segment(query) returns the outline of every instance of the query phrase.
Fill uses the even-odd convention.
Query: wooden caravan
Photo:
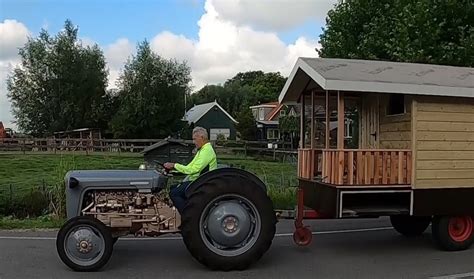
[[[474,69],[470,68],[392,62],[334,59],[299,58],[279,97],[280,103],[298,103],[301,107],[300,134],[300,147],[298,151],[298,176],[299,180],[298,211],[303,213],[303,205],[314,209],[320,218],[338,218],[390,216],[395,229],[405,235],[421,234],[432,221],[435,239],[446,249],[465,249],[474,241],[473,225],[474,207]],[[299,212],[294,240],[301,244],[308,244],[311,238],[301,221],[303,214]]]

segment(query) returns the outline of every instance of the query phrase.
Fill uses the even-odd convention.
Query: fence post
[[[13,187],[11,183],[9,186],[9,192],[10,190],[9,196],[10,200],[9,201],[9,205],[11,211],[13,207],[12,203],[13,201],[13,193],[12,189]]]

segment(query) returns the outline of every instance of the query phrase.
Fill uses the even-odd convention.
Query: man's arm
[[[200,173],[205,167],[209,165],[209,164],[213,158],[213,156],[209,149],[205,149],[198,153],[196,157],[187,165],[184,165],[177,163],[174,164],[174,168],[178,171],[184,174],[189,175],[197,173]]]

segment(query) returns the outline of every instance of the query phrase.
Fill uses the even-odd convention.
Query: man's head
[[[193,129],[192,138],[194,143],[198,149],[208,142],[208,135],[207,130],[201,127],[196,127]]]

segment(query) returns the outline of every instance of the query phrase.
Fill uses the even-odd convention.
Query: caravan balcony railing
[[[298,177],[310,180],[319,180],[324,183],[336,185],[410,185],[412,172],[412,150],[387,149],[298,149]]]

